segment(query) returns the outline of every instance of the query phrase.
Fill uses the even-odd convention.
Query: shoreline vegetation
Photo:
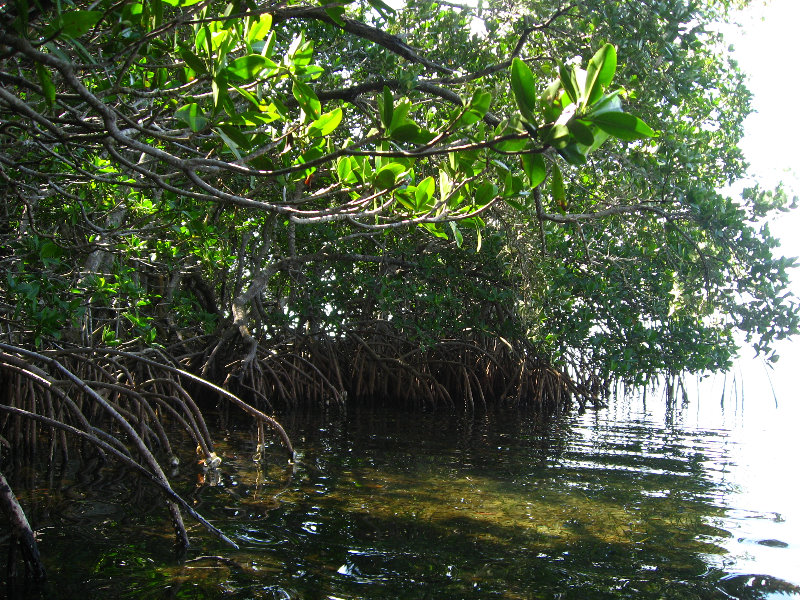
[[[581,409],[602,406],[598,379],[582,385],[538,360],[515,356],[507,342],[499,343],[490,351],[472,342],[445,341],[437,348],[413,351],[400,347],[398,338],[373,334],[369,343],[357,334],[346,352],[329,341],[315,346],[308,338],[302,339],[290,350],[263,352],[251,368],[259,375],[243,382],[243,376],[227,377],[222,388],[181,368],[186,361],[158,350],[136,353],[110,348],[70,348],[39,353],[0,343],[0,386],[8,391],[2,405],[2,444],[11,451],[5,467],[16,473],[26,465],[40,464],[49,472],[65,468],[76,451],[82,461],[116,461],[149,480],[165,497],[175,530],[177,548],[190,546],[182,511],[232,547],[237,545],[203,517],[173,490],[161,465],[178,466],[167,431],[184,430],[197,446],[197,456],[207,469],[221,464],[202,410],[194,398],[203,397],[206,405],[239,409],[253,419],[258,431],[258,454],[266,443],[267,428],[280,440],[291,462],[295,455],[292,444],[279,422],[252,406],[261,403],[273,408],[269,398],[280,399],[282,411],[308,406],[332,404],[343,411],[347,403],[376,399],[385,404],[415,408],[486,411],[488,404],[535,408],[544,414],[568,412],[575,401]],[[12,548],[19,547],[27,575],[40,582],[45,576],[34,534],[4,475],[0,472],[0,503],[12,526]],[[251,405],[239,396],[256,399]]]
[[[639,387],[662,377],[725,370],[736,352],[735,330],[771,361],[774,342],[798,333],[798,302],[787,287],[794,260],[777,257],[768,222],[795,203],[782,190],[747,189],[739,199],[716,191],[747,174],[738,143],[750,101],[742,73],[724,52],[724,40],[709,26],[746,2],[577,0],[572,2],[440,4],[413,0],[397,11],[380,0],[329,3],[172,0],[58,3],[17,1],[0,4],[0,388],[0,499],[11,529],[10,578],[20,556],[31,579],[44,577],[33,533],[8,482],[23,465],[65,465],[71,456],[120,463],[146,478],[164,495],[180,549],[188,545],[184,513],[200,522],[211,534],[236,545],[171,489],[167,472],[176,459],[168,430],[176,426],[196,442],[198,458],[211,468],[219,462],[205,418],[207,407],[241,411],[254,421],[260,449],[272,434],[294,459],[292,442],[271,414],[300,407],[370,402],[459,411],[483,411],[494,405],[535,407],[547,415],[601,407],[617,383]]]
[[[34,463],[49,472],[64,468],[76,454],[82,462],[107,464],[110,460],[144,477],[165,497],[175,530],[177,549],[190,545],[182,512],[201,523],[208,532],[235,548],[236,544],[174,492],[163,469],[179,465],[171,446],[170,437],[179,428],[196,443],[199,462],[212,471],[220,464],[203,410],[239,410],[253,419],[258,435],[257,453],[266,448],[268,430],[278,439],[291,463],[295,459],[294,447],[278,421],[254,407],[264,404],[272,411],[279,400],[279,413],[317,406],[331,406],[344,412],[348,403],[375,403],[412,409],[481,412],[497,406],[533,409],[544,415],[603,407],[611,388],[591,372],[582,384],[537,358],[515,353],[504,339],[490,351],[472,342],[444,341],[438,347],[410,350],[384,332],[368,337],[363,333],[348,345],[348,355],[329,341],[315,346],[306,335],[291,350],[258,352],[253,368],[260,375],[253,380],[229,376],[219,387],[181,367],[192,362],[156,349],[132,352],[111,348],[69,348],[35,352],[0,342],[0,385],[8,391],[0,409],[2,426],[0,442],[8,453],[3,468],[15,473]],[[9,570],[9,577],[44,581],[45,575],[34,535],[5,477],[0,471],[0,503],[11,525],[10,565],[16,565],[17,549],[24,565],[24,575]],[[239,397],[253,398],[251,405]]]

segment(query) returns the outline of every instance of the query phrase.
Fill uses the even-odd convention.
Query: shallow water
[[[231,431],[217,448],[225,460],[217,482],[209,473],[197,484],[198,471],[187,466],[177,478],[198,509],[238,542],[240,550],[229,550],[192,525],[194,546],[186,563],[177,562],[169,551],[171,535],[161,503],[119,493],[119,484],[106,479],[47,492],[49,500],[32,512],[51,577],[43,596],[50,598],[402,598],[800,598],[800,539],[795,506],[786,486],[796,476],[790,462],[774,467],[786,443],[794,443],[786,423],[746,417],[741,398],[720,405],[719,399],[666,410],[662,399],[617,401],[607,410],[546,420],[513,411],[474,416],[361,409],[342,416],[292,417],[283,420],[300,454],[295,466],[285,467],[276,447],[259,469],[253,461],[255,441],[250,431]]]

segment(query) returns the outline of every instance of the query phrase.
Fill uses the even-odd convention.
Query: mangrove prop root
[[[105,413],[109,416],[113,424],[117,426],[125,433],[128,440],[145,461],[156,477],[168,486],[167,478],[157,460],[150,450],[147,444],[135,429],[131,422],[127,419],[105,398],[82,379],[73,373],[58,361],[54,359],[29,350],[18,348],[10,348],[4,344],[0,344],[0,349],[6,351],[10,349],[29,358],[40,360],[68,379],[73,384],[91,401],[102,408]],[[188,547],[188,536],[179,509],[173,501],[168,501],[168,506],[176,532],[177,544],[182,547]]]
[[[578,359],[554,366],[523,341],[511,341],[471,331],[458,338],[423,343],[384,321],[362,321],[337,337],[322,333],[283,332],[255,348],[237,346],[236,335],[185,336],[179,345],[162,349],[124,350],[120,348],[54,347],[40,352],[0,342],[0,387],[7,395],[0,407],[0,440],[6,441],[8,463],[16,467],[40,461],[68,463],[70,445],[77,445],[80,458],[104,461],[107,456],[145,477],[165,497],[179,547],[187,547],[189,540],[182,514],[188,514],[229,545],[237,545],[202,517],[174,491],[156,456],[166,456],[172,467],[178,463],[171,450],[170,432],[177,428],[187,433],[208,464],[218,459],[200,406],[193,396],[200,390],[217,398],[217,407],[236,407],[255,421],[258,434],[257,456],[264,456],[266,424],[276,434],[292,461],[295,453],[290,439],[279,422],[259,409],[281,402],[287,409],[305,405],[332,405],[345,409],[348,403],[363,401],[431,408],[440,406],[471,411],[486,410],[490,405],[529,406],[545,413],[557,414],[568,411],[575,402],[582,411],[587,405],[602,406],[610,385]],[[18,543],[27,562],[29,545]],[[196,374],[214,372],[214,382]],[[24,541],[24,526],[15,529]],[[4,507],[14,506],[10,500],[3,499]]]
[[[109,444],[90,434],[60,422],[52,421],[46,417],[19,409],[0,404],[0,410],[26,418],[33,419],[55,428],[61,429],[75,436],[83,439],[101,448],[118,459],[121,463],[142,475],[158,487],[167,496],[168,500],[175,502],[210,532],[226,543],[237,549],[238,545],[204,518],[170,487],[168,483],[164,482],[143,465],[139,463]]]
[[[0,507],[8,520],[11,529],[12,545],[17,544],[21,551],[27,572],[34,581],[41,582],[45,580],[46,574],[40,556],[33,532],[22,508],[17,500],[4,475],[0,471]]]
[[[234,394],[171,364],[168,358],[162,362],[138,354],[112,349],[77,348],[38,352],[0,342],[0,385],[9,391],[0,407],[0,436],[8,437],[9,458],[12,465],[34,464],[37,457],[39,438],[49,435],[45,458],[50,466],[61,457],[65,465],[68,457],[68,433],[72,440],[79,440],[79,454],[86,459],[85,449],[92,449],[100,460],[107,455],[149,479],[164,495],[180,550],[189,546],[189,539],[182,513],[186,512],[219,538],[235,547],[235,543],[202,517],[173,490],[155,452],[165,455],[171,466],[177,465],[162,419],[183,427],[200,448],[207,461],[216,458],[208,430],[200,410],[183,384],[187,381],[206,387],[254,418],[259,425],[261,444],[265,442],[262,427],[265,423],[276,432],[292,458],[294,451],[288,436],[277,421],[241,400]],[[9,494],[4,502],[27,563],[33,564],[23,525],[24,514]]]
[[[230,363],[226,385],[257,402],[266,395],[268,404],[277,399],[292,407],[332,402],[341,406],[347,401],[363,401],[414,406],[461,408],[465,410],[486,409],[491,405],[529,406],[546,413],[568,412],[574,403],[583,411],[588,404],[599,408],[608,392],[608,385],[583,362],[565,357],[564,364],[556,366],[540,356],[523,341],[509,342],[504,339],[473,333],[458,339],[443,339],[425,346],[383,322],[362,323],[339,338],[333,338],[324,333],[291,335],[260,350],[255,360],[258,368],[236,361]]]

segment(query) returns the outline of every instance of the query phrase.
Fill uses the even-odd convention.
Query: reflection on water
[[[276,457],[260,471],[252,461],[256,441],[249,432],[232,432],[217,450],[225,459],[218,485],[194,487],[194,473],[186,473],[186,493],[193,496],[196,508],[237,541],[242,549],[231,552],[195,529],[196,547],[186,563],[177,563],[168,552],[170,534],[160,510],[150,509],[138,518],[95,500],[68,504],[57,494],[35,514],[39,523],[58,523],[40,532],[51,576],[47,597],[306,598],[312,599],[397,598],[800,598],[799,551],[794,519],[749,496],[743,478],[740,431],[729,423],[702,428],[691,407],[665,414],[662,402],[616,402],[607,410],[545,421],[515,412],[466,417],[441,414],[412,414],[380,410],[354,410],[345,418],[296,416],[283,419],[300,452],[299,463],[287,469]]]

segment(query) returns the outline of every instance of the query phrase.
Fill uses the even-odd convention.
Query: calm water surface
[[[718,394],[667,411],[663,397],[618,401],[605,410],[547,420],[513,411],[474,416],[354,409],[345,417],[288,417],[283,420],[300,453],[293,468],[283,465],[276,448],[258,468],[252,460],[256,442],[248,430],[231,431],[217,449],[225,458],[218,482],[207,475],[203,484],[196,481],[200,472],[187,466],[177,478],[198,509],[238,542],[241,550],[229,550],[192,525],[195,544],[185,564],[178,563],[169,552],[171,536],[162,507],[146,495],[117,495],[119,483],[109,478],[37,493],[45,502],[32,512],[51,574],[46,598],[298,598],[319,599],[394,598],[800,598],[800,537],[795,485],[798,442],[795,426],[762,389],[757,403],[740,390],[721,404]],[[104,490],[109,502],[98,501],[97,489]]]

